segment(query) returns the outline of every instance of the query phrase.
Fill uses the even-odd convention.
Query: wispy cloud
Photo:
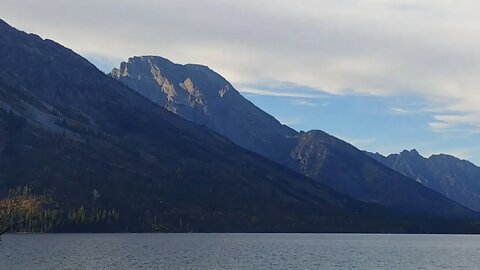
[[[430,128],[432,128],[434,131],[439,132],[449,131],[450,124],[446,122],[442,121],[434,121],[436,122],[431,122],[428,124]]]
[[[292,104],[297,106],[312,107],[317,107],[318,105],[319,104],[306,100],[300,99],[296,99],[292,101]]]
[[[469,113],[467,114],[442,114],[434,115],[434,121],[430,122],[429,125],[435,132],[456,132],[479,133],[480,131],[480,113]]]
[[[296,92],[286,92],[270,90],[261,89],[249,88],[239,88],[238,91],[242,93],[252,94],[256,95],[269,96],[283,97],[302,98],[307,98],[318,99],[325,98],[325,95]]]
[[[390,113],[394,115],[413,115],[417,114],[430,113],[424,108],[408,107],[402,108],[404,107],[395,107],[390,109]]]
[[[391,111],[392,114],[399,115],[411,114],[413,112],[411,111],[406,109],[400,108],[392,108]]]

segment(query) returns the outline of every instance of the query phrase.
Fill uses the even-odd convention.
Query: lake
[[[0,269],[480,269],[480,236],[460,235],[380,235],[358,234],[10,234],[4,236],[0,244]]]

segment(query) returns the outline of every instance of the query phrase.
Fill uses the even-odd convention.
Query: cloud
[[[312,98],[312,93],[293,88],[288,90],[256,87],[239,87],[239,85],[259,85],[266,81],[289,81],[297,85],[305,85],[336,95],[356,94],[382,96],[415,95],[427,100],[435,117],[429,126],[436,131],[463,128],[477,129],[480,110],[480,50],[480,21],[478,14],[480,2],[463,0],[459,1],[442,0],[432,1],[404,0],[303,0],[299,1],[271,0],[254,1],[196,0],[163,1],[147,0],[129,1],[125,0],[79,1],[49,0],[2,0],[0,16],[18,28],[56,40],[102,64],[101,69],[105,71],[112,62],[134,55],[157,54],[181,63],[194,62],[208,65],[229,79],[241,92],[259,95],[272,95],[296,98]],[[399,114],[406,113],[407,108],[397,108],[391,112]]]
[[[284,92],[269,90],[262,89],[248,88],[239,88],[238,91],[242,93],[252,94],[256,95],[269,96],[283,97],[304,98],[312,98],[316,99],[320,98],[324,98],[324,96],[317,94],[302,93],[296,92]]]
[[[468,114],[441,114],[433,116],[434,121],[429,123],[429,125],[434,131],[439,132],[451,132],[474,133],[480,133],[480,113],[470,113]]]
[[[399,115],[404,115],[414,113],[411,111],[406,109],[400,108],[392,108],[391,111],[392,114]]]
[[[448,129],[450,125],[448,123],[441,121],[437,121],[429,123],[429,125],[434,131],[441,132],[447,130],[449,130]]]
[[[292,101],[292,104],[297,106],[312,107],[317,107],[318,105],[319,104],[309,101],[300,99],[296,99]]]
[[[400,103],[401,104],[397,104],[404,107],[396,107],[390,108],[390,113],[394,115],[405,115],[403,116],[409,115],[430,114],[435,114],[440,110],[441,112],[441,109],[430,107],[420,107],[420,104],[418,104],[404,105]],[[427,104],[422,104],[425,105]]]
[[[312,102],[305,99],[328,99],[336,96],[335,95],[329,94],[324,91],[307,86],[296,84],[291,82],[283,81],[269,80],[267,81],[262,81],[255,83],[243,83],[237,84],[236,88],[240,92],[249,95],[266,96],[283,97],[292,98],[292,104],[297,105],[309,106],[316,105]]]

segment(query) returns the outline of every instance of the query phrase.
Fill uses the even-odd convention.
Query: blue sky
[[[361,149],[384,154],[396,153],[406,149],[416,149],[427,158],[430,154],[447,153],[476,162],[480,161],[476,159],[478,150],[478,135],[467,127],[463,129],[445,131],[432,128],[430,124],[436,122],[434,113],[429,110],[429,102],[417,96],[396,95],[387,97],[366,95],[334,95],[326,93],[319,95],[319,91],[306,87],[290,85],[279,87],[278,82],[275,86],[265,85],[244,85],[239,88],[247,89],[242,94],[265,111],[273,115],[282,122],[289,125],[297,130],[321,129],[353,144]]]
[[[0,4],[0,17],[19,29],[53,39],[83,55],[105,72],[134,55],[159,55],[180,63],[197,63],[207,65],[224,76],[242,93],[261,108],[298,130],[321,129],[346,140],[363,149],[384,154],[415,148],[425,156],[436,153],[452,154],[480,164],[480,52],[480,2],[471,0],[452,1],[448,0],[425,1],[411,0],[255,0],[179,0],[175,1],[157,0],[91,0],[75,1],[53,0],[3,0]]]

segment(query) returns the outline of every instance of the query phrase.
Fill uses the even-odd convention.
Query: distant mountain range
[[[110,75],[144,96],[168,110],[194,122],[205,126],[228,138],[238,145],[303,174],[342,193],[362,201],[376,203],[394,210],[410,213],[420,213],[441,216],[452,216],[458,211],[462,212],[457,205],[440,194],[372,159],[364,153],[344,141],[317,130],[306,132],[298,132],[282,124],[240,95],[230,83],[220,75],[207,67],[199,65],[183,65],[175,64],[165,58],[154,56],[143,56],[131,58],[112,71]]]
[[[476,211],[480,211],[480,168],[468,161],[459,159],[453,156],[441,154],[432,156],[428,158],[423,157],[415,150],[408,151],[406,150],[398,154],[392,154],[386,157],[380,154],[366,153],[383,164],[411,178],[457,202]]]
[[[104,74],[81,56],[53,41],[19,31],[0,20],[0,164],[0,214],[21,199],[7,223],[13,231],[99,231],[234,232],[478,232],[478,214],[379,163],[352,146],[320,131],[299,133],[281,124],[246,100],[225,80],[206,67],[193,65],[180,66],[158,57],[131,58],[139,62],[137,67],[126,65],[112,73],[120,82]]]

